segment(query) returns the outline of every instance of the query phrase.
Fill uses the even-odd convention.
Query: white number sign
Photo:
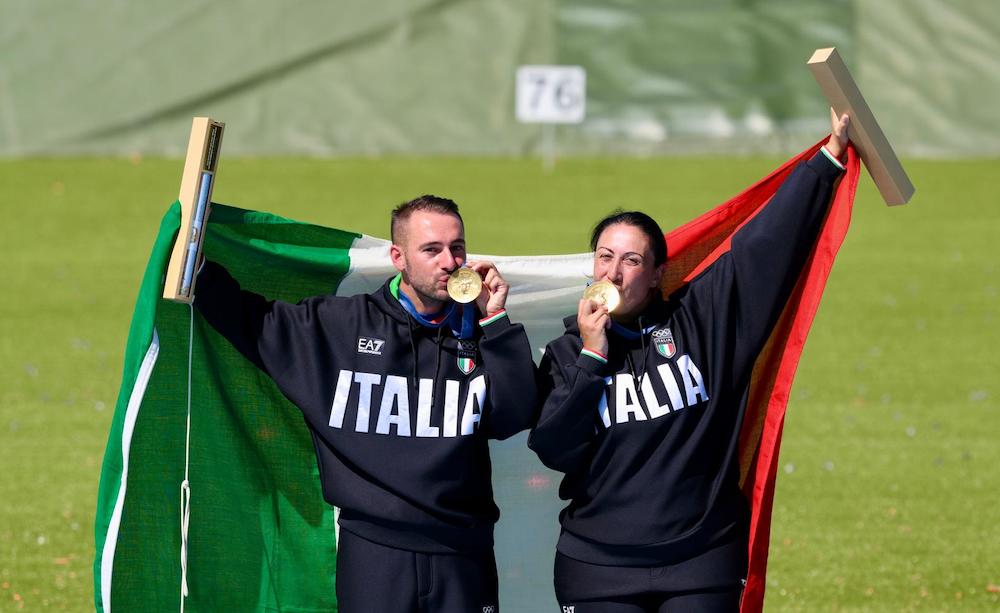
[[[581,123],[585,115],[586,74],[581,66],[527,65],[518,68],[516,78],[516,116],[519,121],[525,123]]]

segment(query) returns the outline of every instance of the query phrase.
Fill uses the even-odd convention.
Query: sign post
[[[543,131],[543,167],[550,172],[554,166],[556,154],[555,129],[556,124],[580,124],[585,118],[586,84],[586,73],[582,66],[526,65],[518,68],[516,75],[516,119],[522,123],[541,123]]]

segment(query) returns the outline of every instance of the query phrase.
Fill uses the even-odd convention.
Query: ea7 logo
[[[562,608],[562,613],[575,613],[575,605],[563,605]]]
[[[376,355],[382,355],[382,349],[385,343],[385,341],[381,339],[370,338],[366,337],[359,337],[358,339],[357,352],[362,353]]]

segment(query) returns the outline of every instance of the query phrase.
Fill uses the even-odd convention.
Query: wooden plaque
[[[200,255],[207,222],[223,133],[225,124],[206,117],[195,117],[193,121],[178,198],[181,205],[181,225],[171,255],[165,278],[163,298],[179,302],[189,303],[193,302],[196,273],[196,267]]]
[[[847,113],[851,121],[847,131],[887,205],[905,204],[913,195],[915,188],[908,177],[846,66],[834,47],[816,50],[807,64],[837,116]]]

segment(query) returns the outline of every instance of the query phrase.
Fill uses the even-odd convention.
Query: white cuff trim
[[[829,151],[825,145],[821,147],[821,150],[826,157],[838,168],[842,171],[846,170],[845,165],[839,160]]]

